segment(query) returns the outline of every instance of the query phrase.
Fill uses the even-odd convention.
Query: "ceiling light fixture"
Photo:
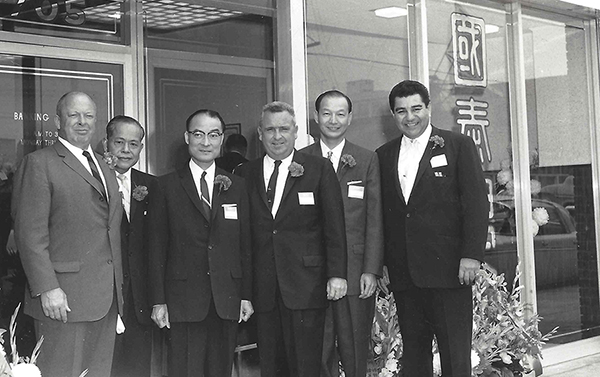
[[[387,8],[382,8],[374,10],[374,12],[377,17],[386,18],[396,18],[400,17],[405,16],[408,14],[407,9],[399,7],[385,7]]]

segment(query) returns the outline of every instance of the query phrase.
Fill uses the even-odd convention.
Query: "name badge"
[[[299,192],[298,194],[299,204],[302,205],[315,205],[315,203],[314,196],[312,192]]]
[[[224,212],[224,218],[227,219],[234,220],[238,220],[237,205],[235,204],[224,204],[222,205]]]
[[[440,155],[432,157],[430,161],[432,168],[434,168],[446,166],[448,165],[447,160],[445,155]]]
[[[364,186],[350,185],[348,187],[348,198],[364,199]]]

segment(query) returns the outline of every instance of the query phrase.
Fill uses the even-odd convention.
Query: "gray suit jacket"
[[[103,161],[100,155],[95,154],[107,185],[108,202],[99,183],[65,146],[58,142],[51,146],[29,154],[23,159],[16,174],[12,204],[16,241],[27,278],[31,295],[25,294],[24,312],[37,319],[46,319],[41,307],[39,294],[60,287],[66,294],[71,311],[68,315],[69,322],[95,321],[105,316],[112,304],[115,290],[118,297],[119,310],[122,314],[122,276],[120,226],[122,207],[115,175]]]

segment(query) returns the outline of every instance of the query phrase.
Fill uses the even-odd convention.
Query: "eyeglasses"
[[[187,133],[192,135],[196,140],[202,141],[206,140],[207,137],[210,142],[217,142],[223,134],[222,132],[214,131],[212,131],[207,134],[203,132],[198,130],[193,130],[195,131],[187,131]]]

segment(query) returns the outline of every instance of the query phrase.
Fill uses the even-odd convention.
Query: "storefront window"
[[[349,140],[366,148],[373,150],[395,137],[399,136],[399,132],[394,123],[389,111],[388,98],[389,90],[397,83],[409,77],[406,1],[397,1],[393,3],[397,13],[390,18],[384,18],[376,15],[374,11],[382,7],[381,2],[373,0],[330,0],[326,1],[314,0],[306,0],[306,38],[309,114],[312,119],[314,109],[314,101],[319,94],[330,89],[338,89],[347,94],[353,101],[353,120],[347,134]],[[318,128],[311,118],[310,125],[310,132],[313,137],[318,136]]]

